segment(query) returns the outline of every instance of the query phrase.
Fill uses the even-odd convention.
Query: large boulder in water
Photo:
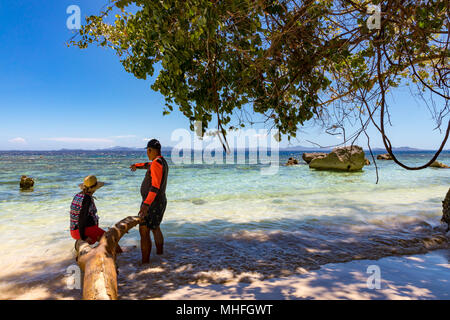
[[[302,159],[308,164],[310,163],[312,159],[319,157],[323,157],[327,155],[327,153],[320,153],[317,152],[313,153],[303,153],[302,155]]]
[[[341,147],[333,149],[330,153],[325,156],[321,157],[317,157],[311,160],[308,167],[321,170],[355,171],[360,171],[364,167],[365,163],[365,156],[364,152],[362,148],[358,146],[350,146],[348,147]]]
[[[22,176],[20,182],[20,188],[25,190],[27,189],[31,189],[34,185],[34,180],[31,178],[26,176]]]
[[[430,167],[435,168],[450,168],[450,167],[440,162],[436,161],[434,161],[430,166]]]
[[[387,153],[385,154],[381,154],[377,156],[377,160],[393,160],[391,156],[389,156],[391,155]]]

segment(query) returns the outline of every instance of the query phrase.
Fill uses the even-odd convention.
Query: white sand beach
[[[151,264],[144,266],[135,261],[137,266],[134,273],[128,273],[130,268],[119,266],[119,299],[186,299],[190,300],[221,299],[364,299],[450,299],[450,249],[431,251],[426,254],[388,257],[377,260],[356,260],[345,263],[332,263],[324,265],[318,270],[298,270],[297,274],[289,276],[262,280],[257,272],[245,273],[236,275],[226,269],[208,275],[215,278],[214,284],[206,276],[195,279],[184,279],[189,285],[177,285],[173,282],[166,281],[167,274],[161,274],[164,259],[152,255]],[[39,272],[30,277],[34,280],[18,282],[16,278],[10,286],[6,281],[0,284],[0,299],[81,299],[81,290],[67,288],[67,277],[63,274],[55,272],[50,280],[45,272]],[[378,265],[381,273],[380,289],[369,289],[366,280],[372,275],[367,272],[368,266]],[[125,256],[131,253],[135,258],[136,248],[127,248]],[[171,270],[175,274],[181,270]]]
[[[186,286],[164,295],[160,299],[276,299],[324,299],[328,300],[351,299],[450,299],[450,250],[439,250],[428,254],[400,257],[390,257],[377,260],[365,260],[334,264],[328,264],[315,271],[305,272],[301,274],[283,278],[271,279],[264,281],[242,282],[226,284],[194,285]],[[372,265],[379,266],[381,273],[381,289],[369,289],[367,283],[368,276],[367,268]]]

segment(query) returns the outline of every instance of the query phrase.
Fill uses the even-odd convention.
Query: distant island
[[[297,146],[291,146],[293,147],[280,148],[280,151],[316,151],[314,150],[329,151],[335,148],[331,148],[329,147],[327,148],[313,147]],[[394,152],[395,151],[432,151],[432,150],[413,148],[405,146],[401,147],[396,147],[392,148]],[[381,152],[385,152],[387,151],[383,148],[372,148],[372,151],[378,152],[383,151]],[[368,151],[368,148],[363,150]]]
[[[141,152],[145,150],[145,148],[137,148],[129,147],[115,146],[115,147],[96,149],[84,150],[86,149],[61,149],[57,151],[85,151],[108,152]],[[307,147],[298,145],[300,146],[296,146],[280,148],[279,151],[290,151],[294,152],[309,151],[330,151],[334,148]],[[433,151],[431,150],[419,149],[415,148],[407,147],[400,147],[396,148],[393,148],[393,151]],[[237,151],[257,151],[257,148],[238,148]],[[163,147],[161,151],[170,152],[174,147],[168,146],[170,147]],[[385,152],[385,148],[372,148],[372,151],[379,152]]]
[[[57,150],[0,150],[0,152],[42,152],[46,151],[50,152],[144,152],[145,148],[114,146],[115,147],[96,149],[69,149],[65,148]],[[293,146],[281,148],[280,147],[279,151],[287,152],[318,151],[330,151],[334,148],[328,147],[323,148],[317,147],[309,147],[298,145],[300,146]],[[406,146],[400,147],[395,147],[391,149],[395,152],[411,152],[418,151],[416,152],[425,151],[434,151],[436,150],[414,148]],[[170,146],[161,148],[163,152],[171,152],[174,147]],[[385,148],[372,148],[372,152],[386,152]],[[257,149],[251,149],[248,148],[244,149],[237,149],[237,151],[257,151]],[[448,152],[450,149],[446,149],[442,151]],[[368,149],[364,149],[365,153],[369,151]]]

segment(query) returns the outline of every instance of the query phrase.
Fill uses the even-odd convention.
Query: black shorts
[[[149,211],[145,217],[145,222],[140,224],[142,226],[146,226],[150,229],[152,230],[157,229],[162,221],[165,210],[166,209],[167,201],[168,200],[164,199],[155,204],[153,204],[149,207]]]

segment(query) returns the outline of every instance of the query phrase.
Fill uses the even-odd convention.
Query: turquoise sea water
[[[256,270],[262,272],[285,268],[290,262],[296,268],[362,258],[376,258],[392,254],[417,253],[429,249],[446,247],[449,243],[436,232],[442,212],[441,203],[450,185],[450,169],[428,169],[417,171],[406,171],[391,161],[378,161],[380,180],[376,185],[375,166],[365,166],[362,172],[350,173],[327,172],[311,170],[305,163],[295,166],[280,166],[276,175],[261,175],[261,166],[252,164],[196,165],[174,165],[167,153],[170,169],[167,191],[168,204],[162,226],[168,249],[168,259],[177,267],[187,262],[200,266],[197,271],[214,267],[214,263],[240,271]],[[107,228],[126,216],[137,214],[141,200],[139,190],[145,171],[130,172],[129,166],[133,163],[146,161],[144,153],[120,152],[0,152],[0,279],[18,270],[47,265],[69,256],[74,242],[69,235],[69,205],[84,176],[94,174],[107,184],[96,193],[101,227]],[[416,153],[404,152],[399,154],[400,159],[411,165],[424,164],[432,155],[427,152]],[[22,174],[35,178],[35,186],[32,192],[19,191],[19,181]],[[134,228],[120,243],[125,246],[138,244],[138,232]],[[279,162],[283,165],[291,155],[301,159],[301,152],[281,152]],[[444,152],[438,160],[450,165],[450,152]],[[197,260],[208,261],[209,266],[201,265]],[[139,259],[137,247],[133,257]]]

